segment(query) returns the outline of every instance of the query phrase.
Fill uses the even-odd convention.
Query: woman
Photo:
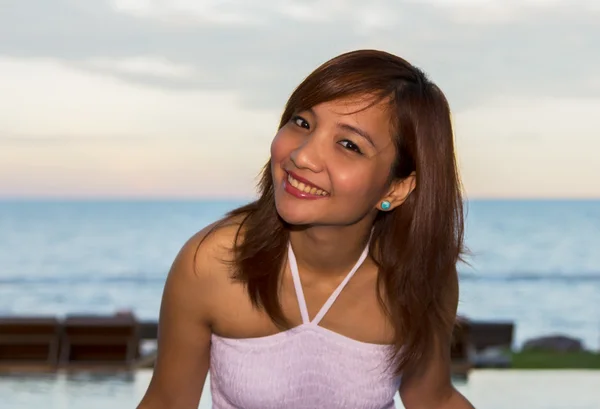
[[[139,409],[196,409],[209,367],[213,408],[269,409],[274,408],[392,408],[397,390],[406,408],[464,409],[473,407],[451,386],[449,348],[458,300],[456,264],[462,252],[463,225],[460,186],[456,168],[450,112],[445,96],[422,72],[400,58],[384,52],[365,50],[343,54],[323,64],[302,82],[289,99],[271,147],[271,157],[262,174],[259,200],[231,212],[226,218],[198,233],[186,243],[174,262],[166,283],[160,314],[158,356],[153,376]]]

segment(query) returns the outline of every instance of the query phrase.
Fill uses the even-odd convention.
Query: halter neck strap
[[[293,280],[303,324],[307,324],[318,325],[319,323],[329,310],[349,281],[363,263],[369,253],[369,249],[370,239],[361,255],[353,267],[343,280],[326,301],[312,321],[310,320],[299,273],[297,265],[297,261],[290,242],[288,245],[288,252],[289,264]]]

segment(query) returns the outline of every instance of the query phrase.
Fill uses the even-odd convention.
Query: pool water
[[[473,372],[467,382],[457,382],[456,387],[479,409],[600,409],[600,371],[538,371],[486,370]],[[102,375],[72,375],[6,376],[0,377],[0,408],[13,409],[135,409],[145,391],[152,375],[149,369],[132,374]],[[209,409],[211,405],[208,381],[198,409]],[[404,408],[398,400],[398,408]]]

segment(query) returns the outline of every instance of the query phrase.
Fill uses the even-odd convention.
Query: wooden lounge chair
[[[477,351],[492,347],[504,347],[511,348],[513,341],[514,323],[510,322],[484,322],[474,321],[470,323],[471,342]]]
[[[0,317],[0,372],[49,372],[57,370],[60,333],[60,323],[56,318],[44,317]]]
[[[512,348],[514,332],[514,323],[510,322],[490,322],[474,321],[469,323],[470,341],[470,349],[469,353],[471,362],[475,368],[503,368],[510,367],[511,363],[511,357],[510,353]]]
[[[139,323],[140,345],[140,356],[136,362],[136,368],[145,369],[150,369],[154,368],[157,354],[158,323],[155,321],[142,321]]]
[[[60,360],[59,364],[61,368],[69,370],[109,370],[122,369],[127,370],[132,369],[139,354],[139,324],[133,315],[127,314],[121,314],[112,316],[68,316],[64,321],[61,341]]]

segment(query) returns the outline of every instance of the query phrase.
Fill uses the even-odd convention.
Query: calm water
[[[0,314],[112,312],[117,309],[130,308],[143,318],[157,318],[162,289],[168,268],[181,245],[195,232],[241,202],[8,202],[0,202]],[[600,201],[563,202],[535,201],[476,201],[468,204],[467,243],[473,255],[470,267],[461,266],[461,289],[460,312],[472,318],[516,321],[516,345],[529,337],[547,333],[562,332],[581,338],[589,348],[598,348],[600,337]]]
[[[600,371],[591,372],[581,371],[474,371],[471,376],[468,383],[457,383],[457,388],[479,409],[600,409]],[[119,376],[93,377],[82,376],[69,378],[63,375],[51,377],[25,378],[0,378],[0,409],[15,409],[128,409],[135,408],[147,387],[151,375],[150,371],[141,371],[130,377]],[[199,408],[210,409],[211,403],[207,383]],[[403,407],[397,398],[398,409]]]
[[[155,319],[158,315],[160,298],[167,270],[180,247],[192,234],[240,203],[232,202],[0,202],[0,314],[24,314],[111,313],[118,309],[131,308],[142,318]],[[531,336],[560,332],[579,337],[591,348],[599,348],[600,331],[600,202],[569,202],[477,201],[470,203],[467,221],[467,243],[473,255],[470,268],[462,265],[460,313],[476,319],[516,321],[516,345]],[[467,383],[456,385],[478,408],[549,409],[600,409],[600,372],[553,372],[477,371]],[[57,409],[132,408],[137,404],[147,385],[151,373],[143,371],[132,376],[80,377],[55,376],[0,378],[0,409]],[[210,396],[205,392],[200,408],[210,408]]]

